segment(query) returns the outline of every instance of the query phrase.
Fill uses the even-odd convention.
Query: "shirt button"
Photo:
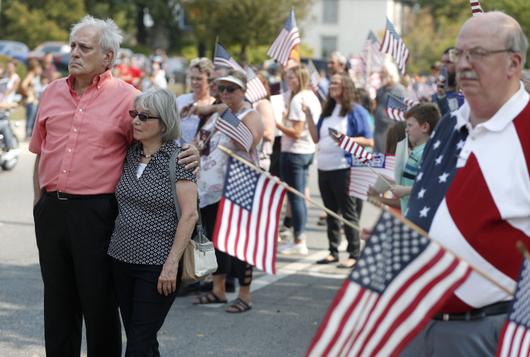
[[[70,149],[69,147],[67,150],[68,153],[71,153],[72,151],[71,147]]]
[[[77,132],[77,128],[75,128],[74,127],[73,132]]]
[[[67,170],[62,170],[62,171],[65,175],[67,172]]]
[[[84,110],[82,109],[80,107],[79,112],[82,112]]]

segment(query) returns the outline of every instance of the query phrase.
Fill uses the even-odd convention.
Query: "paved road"
[[[159,335],[162,355],[225,356],[243,355],[248,356],[303,356],[328,306],[347,273],[333,266],[320,266],[313,263],[326,255],[327,242],[324,229],[316,225],[319,209],[309,208],[308,238],[309,256],[278,256],[278,275],[271,276],[255,271],[253,302],[253,309],[248,313],[237,315],[225,313],[222,305],[206,306],[194,306],[190,304],[191,296],[177,298]],[[31,211],[32,198],[31,179],[34,157],[27,149],[27,143],[22,145],[22,156],[18,165],[12,172],[0,172],[0,313],[0,356],[18,357],[27,356],[44,356],[43,340],[42,297],[43,291],[38,262]],[[363,212],[362,225],[367,225],[375,219],[376,209],[367,206]],[[310,184],[314,198],[318,201],[315,170],[310,177]]]

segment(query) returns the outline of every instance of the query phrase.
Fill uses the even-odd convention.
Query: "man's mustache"
[[[478,77],[478,75],[473,71],[460,71],[462,72],[457,72],[457,79],[477,79]]]

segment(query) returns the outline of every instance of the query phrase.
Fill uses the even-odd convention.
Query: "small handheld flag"
[[[402,74],[404,74],[407,60],[409,56],[409,52],[401,38],[388,18],[387,17],[386,25],[386,29],[383,41],[382,40],[380,51],[384,53],[390,54],[395,61]]]
[[[273,43],[267,53],[270,57],[278,61],[281,65],[286,65],[290,56],[292,49],[300,43],[300,36],[299,31],[296,24],[294,9],[291,9],[288,17],[285,23],[278,36]]]

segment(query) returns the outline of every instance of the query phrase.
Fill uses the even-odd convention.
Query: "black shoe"
[[[316,260],[316,264],[329,264],[338,262],[339,258],[331,255],[329,255],[324,258],[317,261]]]

